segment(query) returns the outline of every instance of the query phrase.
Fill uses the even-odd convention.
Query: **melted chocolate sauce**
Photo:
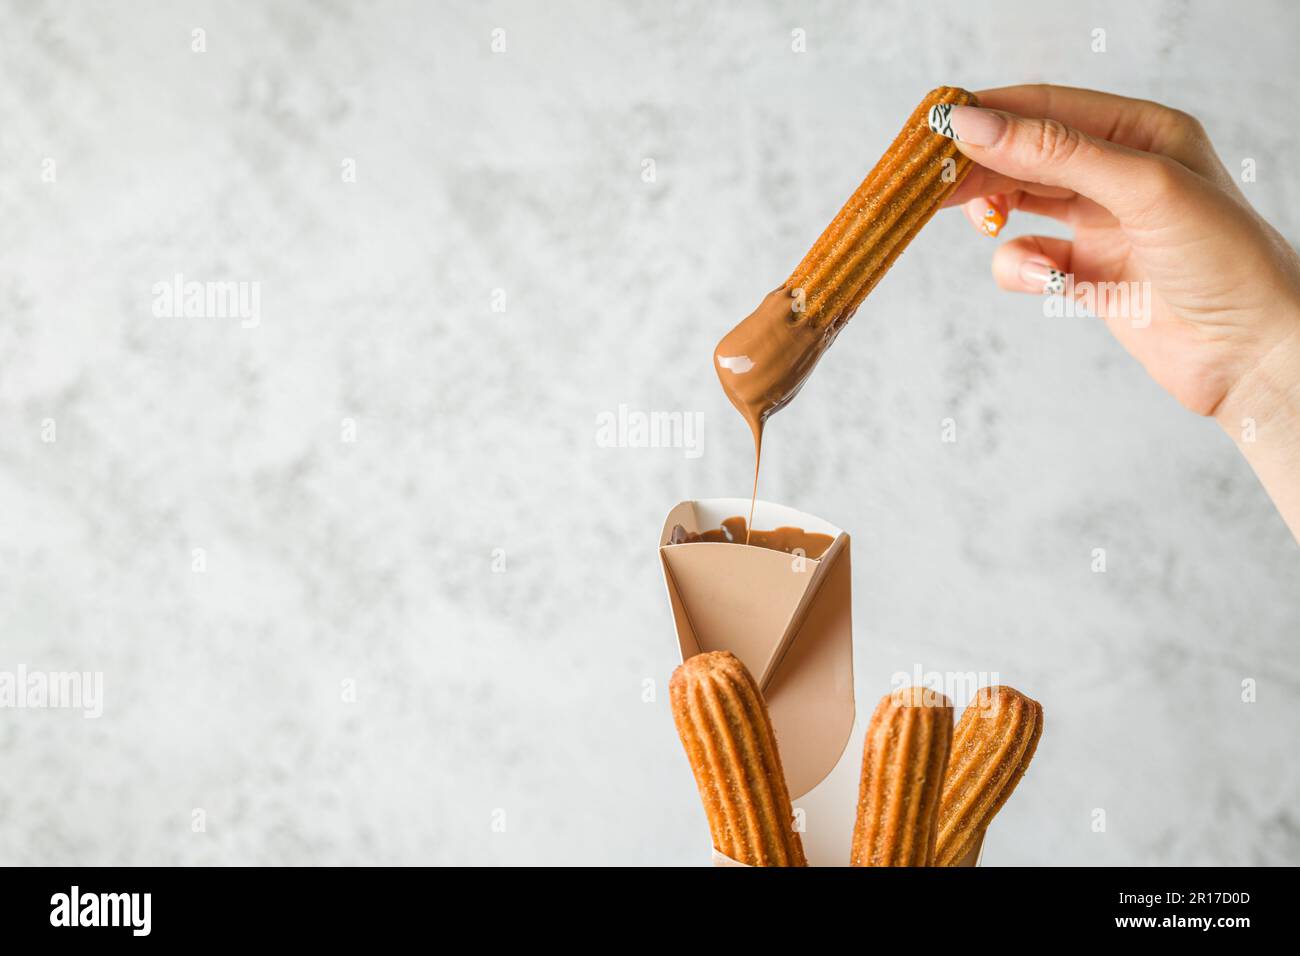
[[[833,536],[792,527],[781,527],[771,530],[747,530],[747,522],[743,516],[735,516],[723,520],[722,527],[698,532],[688,532],[681,524],[674,527],[668,543],[672,545],[701,542],[744,544],[793,554],[799,548],[808,559],[819,559],[833,542]]]

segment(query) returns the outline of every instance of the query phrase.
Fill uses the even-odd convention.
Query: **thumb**
[[[931,108],[928,120],[931,130],[954,140],[961,151],[982,166],[1013,178],[1072,190],[1102,205],[1124,224],[1136,224],[1167,209],[1167,203],[1191,173],[1169,158],[1125,147],[1087,134],[1051,118],[1032,118],[978,107],[941,104]]]

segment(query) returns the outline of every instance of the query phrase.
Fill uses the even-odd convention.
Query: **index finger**
[[[1084,89],[1046,84],[1030,84],[991,89],[976,93],[981,106],[1035,118],[1052,118],[1092,136],[1134,149],[1164,155],[1208,178],[1219,180],[1223,170],[1199,122],[1184,112],[1155,102]]]

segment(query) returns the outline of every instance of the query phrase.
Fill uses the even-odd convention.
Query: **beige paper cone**
[[[845,753],[854,723],[849,535],[820,518],[763,501],[755,503],[754,527],[766,529],[789,525],[835,538],[820,560],[798,560],[784,553],[745,545],[706,542],[667,545],[676,524],[694,532],[719,527],[726,517],[749,514],[749,498],[684,501],[670,511],[660,536],[660,552],[682,660],[706,651],[727,650],[737,655],[757,679],[769,709],[796,814],[807,813],[803,844],[811,866],[846,866],[860,780],[860,753]],[[983,839],[959,865],[980,866]],[[712,849],[714,866],[745,866]]]
[[[800,798],[819,784],[839,762],[852,731],[854,716],[849,535],[819,518],[766,502],[756,502],[753,526],[766,529],[789,525],[833,536],[833,543],[819,560],[800,558],[774,550],[734,544],[703,542],[667,545],[676,524],[692,532],[719,527],[724,518],[749,513],[750,499],[712,499],[684,502],[671,509],[661,534],[660,551],[682,659],[707,651],[727,650],[739,657],[760,684],[771,715],[792,800]]]

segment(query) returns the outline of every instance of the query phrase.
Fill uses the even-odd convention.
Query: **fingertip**
[[[1071,262],[1071,245],[1068,240],[1045,237],[1025,236],[1010,241],[999,247],[993,256],[992,270],[995,280],[1000,287],[1008,291],[1042,294],[1058,294],[1063,291]]]
[[[993,238],[998,237],[1006,225],[1010,214],[1010,204],[1006,196],[1001,193],[986,197],[988,204],[983,213],[983,227],[985,234]]]
[[[982,234],[993,238],[997,238],[1007,223],[1008,205],[1003,195],[975,197],[964,204],[963,210],[970,223]]]
[[[953,140],[960,144],[983,147],[996,145],[1008,127],[1008,117],[1000,112],[973,105],[939,104],[931,108],[928,118],[930,129],[935,133]]]

